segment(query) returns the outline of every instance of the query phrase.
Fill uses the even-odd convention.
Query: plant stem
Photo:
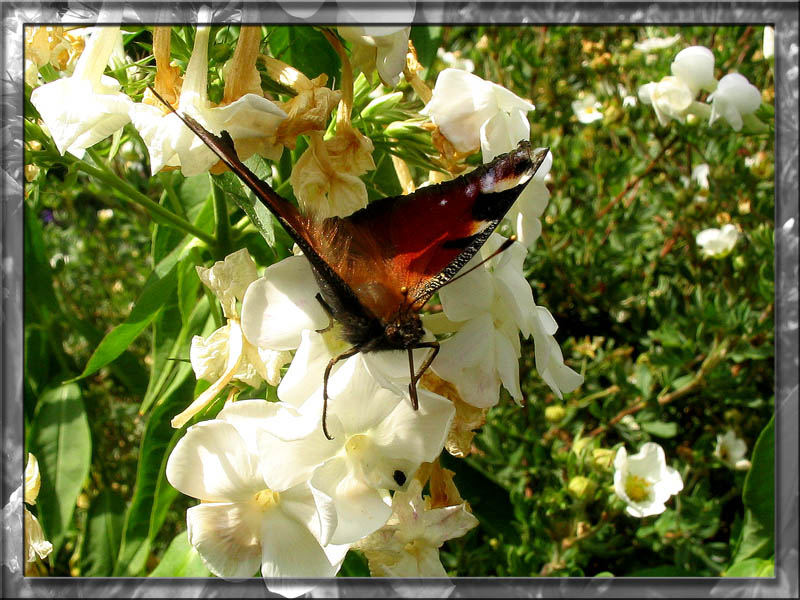
[[[214,209],[216,228],[216,240],[220,257],[224,257],[231,252],[231,239],[230,224],[225,197],[224,193],[220,190],[214,177],[209,173]]]
[[[214,237],[198,228],[191,223],[181,218],[152,200],[143,194],[109,170],[105,164],[95,151],[88,148],[87,152],[97,166],[90,164],[84,160],[75,160],[74,164],[80,170],[104,183],[109,185],[123,202],[132,202],[145,208],[151,215],[159,217],[163,221],[172,226],[196,237],[211,247],[215,247],[217,243]]]

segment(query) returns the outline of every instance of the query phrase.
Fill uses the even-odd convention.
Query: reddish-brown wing
[[[361,302],[376,316],[385,320],[400,309],[419,310],[435,291],[450,280],[477,252],[520,194],[530,176],[534,174],[545,158],[547,150],[532,153],[528,143],[522,143],[516,150],[449,182],[422,188],[409,195],[379,199],[346,218],[329,219],[317,226],[310,242],[316,251],[352,289]]]

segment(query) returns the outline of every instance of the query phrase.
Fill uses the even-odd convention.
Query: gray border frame
[[[417,0],[415,23],[604,24],[775,24],[776,182],[775,227],[776,325],[776,577],[771,579],[501,578],[466,578],[431,580],[332,579],[307,581],[316,585],[310,595],[328,597],[433,597],[588,597],[597,595],[615,597],[796,597],[798,593],[798,358],[798,10],[794,2],[610,2],[524,2],[500,4]],[[191,3],[129,0],[92,3],[66,1],[57,6],[47,2],[10,2],[1,4],[3,73],[0,97],[0,168],[2,283],[0,366],[2,458],[0,462],[0,501],[3,505],[22,481],[22,266],[23,252],[22,229],[22,22],[94,22],[102,10],[101,23],[177,23],[194,21],[201,3],[213,6],[213,22],[241,22],[305,23],[287,14],[278,3],[243,1]],[[231,581],[220,579],[151,579],[25,578],[0,566],[2,597],[204,597],[279,597],[266,590],[261,579]],[[326,2],[308,21],[336,23],[336,6]],[[379,11],[391,11],[391,2],[368,1]],[[3,540],[3,557],[20,541]],[[297,2],[314,8],[320,2]]]

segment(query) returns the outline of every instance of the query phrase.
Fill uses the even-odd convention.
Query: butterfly
[[[431,365],[439,350],[438,341],[424,341],[425,333],[419,313],[438,289],[450,282],[480,249],[521,193],[527,182],[544,162],[548,149],[532,150],[529,141],[520,142],[516,149],[455,179],[419,189],[411,194],[378,199],[346,217],[332,217],[320,221],[305,215],[258,177],[239,159],[232,139],[226,130],[219,135],[211,133],[191,117],[178,113],[162,100],[244,183],[273,214],[309,261],[320,290],[316,297],[332,320],[340,324],[343,338],[353,346],[330,360],[324,372],[322,433],[331,440],[326,424],[328,378],[335,364],[360,352],[403,350],[408,352],[410,375],[409,394],[413,409],[418,410],[416,384]],[[414,368],[413,349],[428,348],[432,350],[418,370]],[[497,252],[504,250],[514,242],[513,235]]]

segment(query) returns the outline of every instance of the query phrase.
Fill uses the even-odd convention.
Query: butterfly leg
[[[322,329],[316,330],[316,332],[321,334],[326,332],[332,329],[334,325],[335,321],[332,310],[320,293],[317,293],[315,297],[318,301],[329,318],[329,323],[326,327]]]
[[[323,433],[328,440],[333,440],[332,436],[328,433],[326,419],[327,412],[328,394],[327,389],[329,376],[332,369],[335,364],[342,360],[344,360],[358,353],[361,349],[357,346],[355,346],[330,360],[324,372],[323,389],[323,402],[322,425]]]
[[[412,348],[408,348],[409,363],[411,378],[409,386],[410,399],[414,410],[418,410],[419,404],[416,387],[417,383],[430,366],[438,353],[440,349],[440,345],[438,341],[424,342]],[[432,348],[433,350],[423,363],[419,370],[415,374],[413,360],[413,349],[417,348]]]

